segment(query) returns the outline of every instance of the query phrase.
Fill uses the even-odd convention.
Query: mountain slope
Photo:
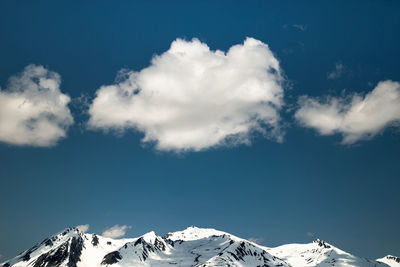
[[[166,266],[199,267],[233,266],[266,267],[280,266],[284,267],[293,266],[355,266],[363,267],[376,266],[397,266],[396,258],[385,257],[376,262],[356,257],[319,240],[309,244],[291,244],[273,248],[264,247],[224,232],[211,229],[205,229],[194,227],[190,227],[185,230],[167,234],[163,238],[151,232],[136,238],[122,239],[112,239],[93,234],[82,233],[77,228],[69,228],[45,240],[14,258],[0,265],[2,267],[83,267],[108,266],[112,267],[145,266],[153,266],[162,267]]]
[[[361,266],[365,267],[382,266],[387,266],[387,265],[371,260],[357,257],[341,250],[321,240],[318,239],[313,242],[308,244],[290,244],[281,246],[274,248],[267,249],[268,252],[284,260],[292,266],[318,266],[322,267],[335,266]]]
[[[66,266],[70,267],[75,266],[99,266],[100,263],[104,255],[109,252],[119,248],[132,239],[125,239],[115,240],[99,236],[95,234],[87,234],[81,233],[77,228],[68,228],[63,231],[51,237],[47,238],[38,244],[14,258],[4,263],[0,266],[4,267],[11,266],[20,267],[31,266],[35,267],[52,266]]]

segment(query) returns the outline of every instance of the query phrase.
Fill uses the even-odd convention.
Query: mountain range
[[[213,229],[199,228],[193,226],[181,231],[169,233],[161,238],[153,231],[136,238],[113,239],[94,234],[85,233],[74,227],[68,228],[53,236],[47,238],[14,258],[0,264],[1,267],[98,267],[132,267],[150,266],[161,267],[169,266],[194,267],[239,266],[258,267],[277,266],[288,267],[331,266],[384,267],[388,266],[395,267],[400,267],[400,258],[391,255],[375,260],[364,259],[345,252],[324,241],[319,239],[307,244],[288,244],[273,248],[262,246],[248,240],[237,237],[228,233]]]

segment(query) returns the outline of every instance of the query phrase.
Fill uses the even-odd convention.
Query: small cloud
[[[258,238],[252,237],[248,239],[249,241],[260,245],[264,242],[264,238]]]
[[[340,62],[339,62],[335,64],[335,69],[327,74],[327,79],[334,80],[340,78],[343,74],[345,70],[345,66]]]
[[[117,225],[119,224],[115,225],[110,228],[105,230],[102,234],[104,237],[113,238],[119,238],[125,236],[127,230],[131,228],[131,226],[123,225],[119,226],[121,225]]]
[[[67,131],[74,121],[69,108],[70,98],[68,95],[62,93],[60,89],[61,79],[60,75],[45,68],[39,65],[28,65],[20,74],[10,77],[8,86],[4,89],[0,89],[0,141],[3,142],[16,145],[25,145],[46,147],[55,145],[59,139],[66,137]]]
[[[396,82],[388,80],[380,82],[371,92],[364,94],[350,94],[346,96],[338,97],[328,96],[324,99],[315,98],[306,96],[300,97],[299,102],[300,108],[295,112],[295,117],[302,126],[315,129],[322,135],[327,135],[342,134],[342,144],[352,144],[362,140],[369,140],[388,127],[400,127],[400,82]]]
[[[309,237],[313,237],[316,235],[314,234],[316,233],[308,232],[305,234]]]
[[[79,231],[83,233],[87,232],[89,228],[89,224],[84,224],[86,225],[79,225],[75,227],[79,230]]]
[[[294,24],[291,26],[301,31],[306,31],[307,29],[307,25],[301,24]]]

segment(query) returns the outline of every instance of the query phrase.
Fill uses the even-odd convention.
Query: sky
[[[153,230],[160,235],[193,225],[218,229],[271,246],[289,243],[305,243],[320,238],[352,254],[373,259],[389,254],[400,255],[400,157],[400,34],[400,3],[396,1],[73,1],[7,1],[0,2],[0,212],[0,261],[13,257],[49,236],[71,226],[112,237],[137,236]]]

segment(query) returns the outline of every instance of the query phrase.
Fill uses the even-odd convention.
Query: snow
[[[392,267],[400,267],[400,257],[392,256],[393,255],[388,255],[384,257],[376,260],[376,261],[384,263]]]
[[[169,233],[166,235],[169,239],[174,241],[179,240],[187,241],[196,240],[200,239],[207,238],[214,235],[215,236],[229,235],[227,233],[213,229],[209,228],[198,228],[194,226],[191,226],[182,231],[172,232],[174,233]]]
[[[284,245],[274,248],[267,249],[268,252],[280,258],[293,266],[302,266],[306,267],[311,266],[318,266],[322,267],[335,266],[341,267],[352,266],[360,266],[364,267],[375,266],[387,266],[376,262],[357,257],[341,250],[321,240],[317,240],[312,243],[304,244],[290,244]]]
[[[80,258],[82,260],[78,264],[78,266],[100,266],[103,259],[105,255],[113,251],[117,250],[125,244],[131,242],[137,238],[117,239],[108,238],[96,235],[99,241],[96,247],[92,243],[93,234],[84,234],[84,245],[85,249]]]

